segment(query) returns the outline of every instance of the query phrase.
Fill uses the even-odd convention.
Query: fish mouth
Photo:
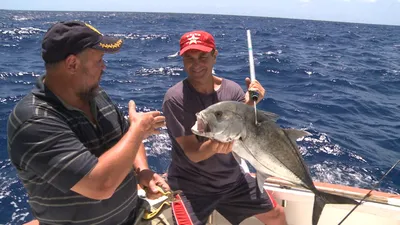
[[[207,133],[211,132],[211,131],[210,127],[206,121],[199,117],[197,119],[197,131],[200,133]]]

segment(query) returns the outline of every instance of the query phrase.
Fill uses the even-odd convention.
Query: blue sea
[[[0,10],[0,224],[20,224],[32,219],[25,191],[8,157],[6,128],[8,115],[16,103],[31,90],[38,76],[44,74],[44,66],[40,54],[43,35],[54,22],[65,20],[82,20],[91,24],[101,31],[124,39],[125,43],[120,53],[105,56],[107,66],[101,84],[126,115],[129,99],[135,100],[139,111],[161,110],[163,96],[167,89],[186,77],[178,52],[180,35],[190,30],[201,29],[214,33],[219,54],[214,70],[217,75],[236,81],[245,89],[244,80],[249,74],[246,30],[251,29],[255,64],[256,76],[267,91],[266,97],[259,104],[259,109],[271,111],[280,115],[278,122],[281,126],[308,130],[313,135],[297,142],[315,181],[319,181],[365,188],[371,188],[400,157],[400,26],[392,26],[301,20],[219,15],[101,12],[44,12]],[[162,134],[148,138],[145,142],[151,168],[160,173],[164,173],[170,161],[170,141],[164,129]],[[391,172],[379,186],[379,190],[392,193],[400,193],[400,167]]]

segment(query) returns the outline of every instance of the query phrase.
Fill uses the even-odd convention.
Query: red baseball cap
[[[204,31],[198,30],[199,31],[194,31],[188,32],[183,35],[182,36],[180,40],[180,55],[183,55],[186,51],[194,49],[206,52],[209,52],[213,50],[211,49],[215,49],[215,42],[213,36],[209,33]]]

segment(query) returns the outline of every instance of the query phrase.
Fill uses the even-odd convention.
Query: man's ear
[[[76,73],[79,63],[80,63],[76,55],[70,55],[65,59],[64,66],[65,64],[65,68],[69,73],[74,74]]]

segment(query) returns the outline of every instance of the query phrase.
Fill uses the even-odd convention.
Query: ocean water
[[[32,219],[25,190],[17,177],[8,157],[6,135],[7,118],[14,105],[31,90],[38,76],[45,72],[40,54],[42,37],[50,25],[57,21],[68,20],[82,20],[93,25],[101,31],[125,39],[121,52],[105,56],[107,68],[100,83],[126,114],[129,99],[135,100],[139,111],[160,110],[164,94],[168,88],[186,77],[178,52],[180,35],[190,30],[201,29],[214,33],[219,54],[214,69],[217,75],[236,81],[245,89],[244,80],[249,74],[246,29],[251,29],[257,78],[267,90],[267,95],[259,104],[259,109],[271,111],[280,115],[278,122],[281,126],[308,130],[312,135],[297,142],[315,181],[319,181],[367,188],[371,188],[400,157],[400,26],[391,26],[267,18],[212,15],[99,12],[41,12],[0,10],[0,224],[20,224]],[[170,141],[165,131],[160,135],[151,137],[145,141],[150,165],[157,172],[164,173],[170,161]],[[379,190],[392,193],[400,193],[400,168],[395,168],[381,183]]]

